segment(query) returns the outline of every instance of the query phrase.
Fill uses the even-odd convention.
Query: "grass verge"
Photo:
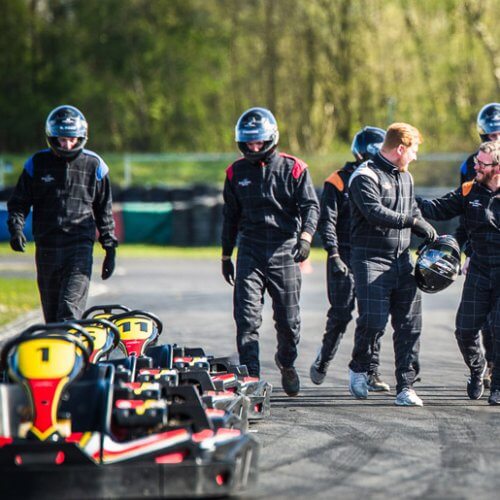
[[[39,305],[39,297],[35,280],[15,278],[6,278],[0,277],[0,325],[4,325],[15,319],[20,315],[33,309]]]
[[[121,244],[117,250],[117,261],[121,258],[162,258],[174,260],[179,259],[212,259],[216,260],[220,259],[221,252],[221,248],[217,246],[211,247],[181,247],[154,245],[137,244]],[[11,249],[8,243],[0,243],[0,257],[8,257],[25,255],[34,256],[34,243],[27,243],[25,254],[15,254]],[[311,261],[322,261],[326,259],[326,254],[324,250],[320,248],[313,248],[311,252]],[[96,243],[94,256],[97,258],[104,256],[104,251]]]

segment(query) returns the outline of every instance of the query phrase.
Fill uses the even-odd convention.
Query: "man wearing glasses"
[[[482,142],[493,141],[500,140],[500,103],[493,102],[487,104],[482,107],[477,116],[476,123],[477,130]],[[490,319],[489,317],[481,329],[482,339],[482,343],[487,364],[487,370],[484,377],[484,388],[490,388],[493,365],[494,353],[494,343],[493,336],[490,325]],[[462,273],[466,275],[470,260],[469,254],[470,250],[467,239],[467,235],[462,216],[459,225],[455,233],[455,236],[460,246],[464,251],[467,257],[462,268]],[[475,167],[475,162],[477,151],[473,153],[460,165],[460,185],[475,178],[476,174]]]
[[[489,141],[482,143],[474,160],[476,176],[474,180],[464,183],[461,187],[439,199],[431,200],[419,200],[422,213],[424,217],[435,220],[446,220],[458,215],[462,216],[464,224],[471,247],[470,262],[456,319],[456,327],[455,334],[459,348],[466,364],[470,370],[470,377],[467,383],[467,393],[470,399],[479,399],[483,393],[484,387],[483,377],[485,372],[486,362],[480,347],[480,330],[490,314],[494,341],[494,357],[489,404],[500,405],[500,141]]]

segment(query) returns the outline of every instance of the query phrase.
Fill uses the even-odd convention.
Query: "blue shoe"
[[[353,371],[349,368],[349,388],[350,392],[355,398],[360,399],[367,399],[368,393],[367,372],[362,372],[358,373]]]
[[[400,406],[416,406],[423,407],[423,402],[413,389],[408,388],[404,388],[401,392],[397,394],[395,401],[395,405]]]

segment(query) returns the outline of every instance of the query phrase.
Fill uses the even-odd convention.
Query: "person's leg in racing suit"
[[[379,392],[390,391],[390,385],[386,382],[381,379],[380,374],[380,361],[381,339],[385,332],[386,331],[381,331],[377,336],[375,340],[371,363],[368,373],[368,390],[370,391]]]
[[[237,261],[234,297],[234,316],[237,327],[237,344],[241,364],[246,364],[251,376],[260,376],[259,349],[259,328],[262,322],[262,311],[265,289],[269,292],[273,302],[274,320],[277,332],[277,363],[286,369],[292,368],[297,355],[297,346],[300,336],[300,312],[299,307],[301,276],[298,264],[293,260],[292,249],[297,241],[292,240],[279,244],[258,245],[240,244]]]
[[[397,385],[396,389],[397,395],[405,388],[412,388],[419,372],[419,359],[420,337],[422,325],[421,306],[421,295],[413,275],[413,266],[408,253],[404,253],[397,261],[397,283],[391,294],[391,304],[390,308],[391,322],[394,332],[393,336]]]
[[[320,358],[320,371],[326,373],[326,368],[337,352],[341,340],[347,328],[348,324],[352,319],[352,313],[355,305],[354,278],[350,269],[347,276],[340,272],[335,272],[336,268],[332,264],[331,259],[327,259],[327,294],[330,305],[327,315],[327,320],[320,353],[318,357]]]
[[[487,370],[484,377],[484,384],[485,388],[490,388],[491,384],[491,380],[495,357],[495,343],[493,329],[494,331],[494,326],[491,320],[491,315],[489,315],[485,323],[481,329],[481,334],[482,344],[487,365]]]
[[[50,247],[37,246],[35,259],[37,268],[37,280],[45,321],[48,323],[81,318],[87,299],[92,267],[92,261],[93,243],[85,241],[77,245]]]
[[[259,344],[259,329],[262,323],[262,310],[264,301],[266,264],[255,248],[241,244],[238,250],[233,300],[234,304],[234,317],[237,329],[237,344],[240,363],[246,365],[250,375],[260,377]]]
[[[276,357],[279,364],[286,368],[292,368],[297,357],[297,348],[300,338],[300,308],[299,304],[302,279],[300,268],[298,263],[294,261],[292,253],[296,241],[292,240],[284,243],[270,256],[266,271],[266,287],[272,299],[273,317],[277,334],[277,352]]]
[[[480,268],[471,262],[466,276],[461,300],[456,319],[456,329],[455,334],[459,348],[466,364],[471,372],[467,384],[467,392],[470,399],[480,399],[484,388],[483,377],[486,367],[486,361],[481,349],[480,328],[484,325],[493,305],[493,294],[498,293],[493,287],[492,273]]]
[[[492,300],[491,298],[492,307],[490,314],[490,322],[494,339],[494,359],[491,382],[491,392],[488,402],[493,405],[500,405],[500,274],[497,269],[492,276]]]

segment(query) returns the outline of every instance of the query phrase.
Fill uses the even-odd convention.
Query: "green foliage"
[[[66,102],[81,107],[90,122],[90,148],[99,151],[213,151],[234,151],[233,127],[241,111],[256,104],[272,108],[279,120],[283,149],[298,155],[328,155],[349,144],[353,134],[364,125],[384,126],[393,121],[408,121],[421,129],[425,139],[423,151],[467,151],[476,146],[475,117],[482,105],[498,99],[500,89],[499,42],[496,36],[499,0],[293,0],[14,0],[0,0],[0,109],[0,152],[30,151],[44,146],[43,127],[45,116],[56,105]]]

